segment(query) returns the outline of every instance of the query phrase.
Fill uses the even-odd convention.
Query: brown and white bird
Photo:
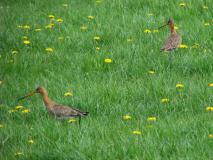
[[[168,25],[169,27],[171,32],[169,38],[168,38],[163,46],[160,51],[164,51],[162,52],[168,51],[172,51],[178,48],[179,48],[179,47],[181,44],[182,40],[181,36],[177,34],[175,27],[174,21],[173,19],[169,19],[167,23],[164,25],[160,27],[159,28],[159,29],[163,27]]]
[[[26,98],[35,94],[35,93],[39,93],[42,96],[43,100],[44,103],[47,108],[48,113],[56,118],[64,119],[67,118],[77,117],[81,118],[82,116],[86,116],[90,113],[88,112],[83,112],[79,110],[71,108],[71,107],[65,105],[61,105],[56,103],[49,98],[48,95],[48,94],[45,88],[41,86],[40,86],[35,89],[37,90],[35,90],[29,94],[21,98],[18,99],[20,100]]]

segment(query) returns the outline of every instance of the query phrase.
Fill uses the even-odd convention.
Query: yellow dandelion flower
[[[213,134],[209,134],[208,136],[209,138],[213,138]]]
[[[155,71],[151,70],[149,70],[148,73],[151,74],[155,74]]]
[[[62,23],[64,21],[62,20],[64,19],[61,18],[57,19],[58,24],[59,23]]]
[[[0,128],[3,128],[5,126],[2,124],[0,124]]]
[[[22,113],[29,113],[31,111],[29,109],[26,109],[22,110]]]
[[[203,9],[208,9],[208,6],[203,6]]]
[[[95,17],[90,15],[87,17],[89,20],[93,20],[94,18]]]
[[[174,28],[177,30],[180,28],[176,26]]]
[[[123,120],[131,120],[133,118],[129,115],[124,115],[123,118]]]
[[[176,83],[176,88],[184,88],[184,84],[179,84],[181,83],[177,84]]]
[[[18,110],[12,109],[7,112],[12,113],[13,113],[17,111]]]
[[[68,123],[75,123],[76,121],[76,119],[72,118],[71,117],[68,121]]]
[[[145,28],[144,33],[151,33],[151,30],[147,29],[146,30]]]
[[[185,2],[181,2],[180,4],[179,2],[179,6],[184,7],[186,7],[186,3]]]
[[[68,4],[62,4],[63,7],[68,7]]]
[[[132,38],[128,38],[127,41],[128,42],[133,42],[133,39]]]
[[[65,97],[69,96],[73,96],[73,93],[71,92],[67,92],[63,94],[65,95],[63,96],[67,96]]]
[[[186,49],[188,48],[188,46],[184,44],[181,44],[179,47],[179,48]]]
[[[52,23],[45,26],[46,29],[50,29],[53,28],[54,24]]]
[[[19,151],[15,153],[15,156],[23,156],[24,154],[25,153]]]
[[[85,31],[89,28],[85,26],[81,26],[80,29],[84,31]]]
[[[13,50],[12,53],[14,55],[18,53],[18,51],[17,50]]]
[[[213,83],[211,83],[207,85],[210,87],[213,87]]]
[[[28,141],[29,144],[34,144],[34,140],[30,139]]]
[[[50,53],[54,51],[53,50],[52,48],[46,48],[46,50],[45,48],[46,52]]]
[[[28,25],[24,25],[23,28],[26,29],[30,29],[30,26]]]
[[[101,40],[102,39],[98,36],[95,36],[93,39],[97,41]]]
[[[36,28],[35,30],[36,32],[40,32],[42,30],[40,28]]]
[[[26,45],[29,45],[30,43],[30,41],[29,40],[25,40],[22,42]]]
[[[100,47],[96,47],[96,50],[99,51],[100,49]]]
[[[155,33],[158,33],[159,31],[160,30],[156,29],[151,32]]]
[[[206,22],[208,23],[204,23],[204,26],[210,26],[210,23]]]
[[[47,16],[51,19],[54,19],[54,15],[49,15]]]
[[[148,116],[147,121],[152,121],[152,122],[157,120],[157,118],[155,117],[149,117]]]
[[[137,135],[141,135],[143,133],[141,131],[137,130],[136,130],[132,132],[133,134]]]
[[[162,98],[161,101],[161,103],[168,103],[169,101],[169,99],[167,98]]]
[[[25,108],[23,106],[19,105],[14,108],[17,110],[19,110]]]
[[[108,63],[112,63],[112,59],[108,58],[107,58],[103,60],[105,61],[103,62]]]
[[[206,111],[213,111],[213,107],[212,106],[208,106],[207,108],[206,106]]]

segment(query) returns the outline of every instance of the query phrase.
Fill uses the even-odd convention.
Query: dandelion
[[[174,25],[174,29],[177,30],[180,28],[176,26],[175,27]]]
[[[14,108],[17,110],[19,110],[25,108],[23,106],[19,105]]]
[[[54,15],[49,15],[47,16],[51,19],[54,19]]]
[[[209,134],[208,136],[209,138],[213,138],[213,134]]]
[[[22,113],[29,113],[31,111],[29,109],[26,109],[22,110]]]
[[[133,118],[129,115],[124,115],[123,118],[123,120],[131,120]]]
[[[151,70],[149,70],[148,73],[151,74],[155,74],[155,71]]]
[[[15,153],[15,156],[23,156],[24,154],[25,153],[19,151]]]
[[[185,7],[186,7],[186,3],[182,2],[178,4],[180,5],[178,6]]]
[[[153,122],[157,120],[157,118],[155,117],[149,117],[148,116],[147,121]]]
[[[213,87],[213,83],[211,83],[207,85],[210,87]]]
[[[87,17],[89,20],[93,20],[94,18],[95,17],[90,15]]]
[[[186,49],[188,48],[188,46],[184,44],[181,44],[179,47],[179,48]]]
[[[52,48],[46,48],[46,50],[45,48],[46,52],[50,53],[54,51],[53,50]]]
[[[30,41],[29,40],[25,40],[22,42],[26,45],[29,45],[30,43]]]
[[[204,23],[204,26],[210,26],[210,23],[206,22],[208,23]]]
[[[40,32],[42,30],[40,28],[36,28],[35,30],[36,32]]]
[[[85,26],[81,26],[80,29],[84,31],[85,31],[89,28]]]
[[[29,144],[34,144],[34,140],[30,139],[28,141]]]
[[[137,135],[141,135],[143,133],[141,131],[137,130],[136,130],[132,132],[133,134]]]
[[[208,9],[208,6],[203,6],[203,9]]]
[[[105,61],[103,62],[108,63],[112,63],[112,59],[108,58],[107,58],[103,60]]]
[[[99,51],[100,49],[100,47],[96,47],[96,50]]]
[[[62,20],[64,19],[61,18],[57,19],[58,24],[59,23],[62,23],[64,21]]]
[[[162,98],[161,101],[161,103],[168,103],[169,101],[169,99],[167,98]]]
[[[30,26],[29,25],[25,25],[24,24],[23,29],[30,29]]]
[[[95,36],[93,39],[97,41],[101,40],[102,39],[98,36]]]
[[[184,88],[184,84],[179,84],[181,83],[177,84],[176,83],[176,88]]]
[[[151,33],[151,30],[147,29],[146,30],[145,28],[144,33]]]
[[[68,123],[75,123],[76,121],[76,119],[72,118],[71,117],[68,121]]]
[[[51,23],[45,26],[46,29],[50,29],[54,27],[54,23]]]
[[[155,33],[158,33],[160,31],[156,29],[151,32]]]
[[[68,92],[64,93],[64,96],[68,97],[69,96],[73,96],[73,93],[71,92]]]
[[[212,106],[208,106],[207,108],[206,106],[206,111],[213,111],[213,107]]]
[[[5,126],[2,124],[0,124],[0,128],[3,128]]]

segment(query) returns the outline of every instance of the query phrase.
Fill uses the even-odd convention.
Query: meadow
[[[24,0],[0,0],[0,7],[0,143],[0,160],[27,159],[56,160],[60,159],[87,160],[117,159],[122,160],[180,159],[189,160],[208,160],[213,159],[213,39],[213,0],[191,0],[179,1],[167,0],[163,1],[151,0]],[[33,90],[40,85],[44,86],[48,91],[50,98],[59,103],[69,105],[84,111],[90,111],[89,116],[82,118],[80,127],[76,121],[66,120],[62,121],[56,120],[48,115],[40,95],[36,95],[18,102],[17,99]],[[158,30],[159,26],[163,25],[170,17],[174,19],[177,31],[182,37],[182,47],[172,53],[163,53],[159,50],[170,33],[168,27]]]

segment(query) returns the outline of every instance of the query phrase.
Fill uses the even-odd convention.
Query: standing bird
[[[171,31],[171,33],[169,37],[166,41],[164,45],[161,49],[160,51],[172,51],[179,47],[182,41],[182,40],[181,36],[178,35],[175,29],[174,19],[173,21],[173,19],[169,19],[169,21],[164,25],[160,27],[159,28],[159,29],[163,27],[168,25]]]
[[[50,115],[55,116],[53,117],[63,119],[66,118],[79,117],[79,122],[80,124],[80,119],[83,115],[84,116],[88,115],[89,112],[83,112],[79,110],[71,108],[68,106],[58,104],[51,100],[48,96],[48,94],[45,88],[41,86],[40,86],[36,88],[36,90],[25,96],[21,98],[18,99],[20,100],[26,98],[35,94],[35,93],[39,93],[42,97],[45,105],[46,106],[48,111]]]

